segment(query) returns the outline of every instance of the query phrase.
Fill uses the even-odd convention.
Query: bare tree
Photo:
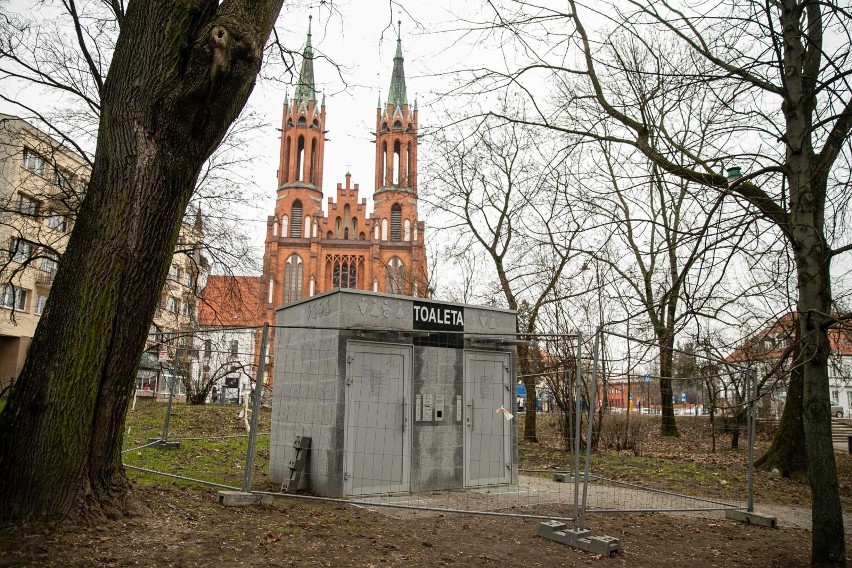
[[[112,3],[114,20],[120,29],[108,70],[91,57],[94,47],[72,1],[67,4],[91,78],[98,92],[99,129],[90,182],[53,287],[20,376],[0,417],[0,473],[6,481],[0,489],[0,515],[5,519],[64,517],[76,503],[95,511],[123,513],[135,502],[121,464],[120,452],[124,419],[139,359],[174,250],[183,215],[202,167],[246,102],[260,67],[262,51],[284,0],[260,2],[197,2],[174,4],[132,2],[124,12],[122,4]]]
[[[790,0],[775,3],[737,2],[692,5],[663,1],[631,0],[625,4],[595,4],[595,18],[609,18],[613,26],[592,38],[585,25],[590,15],[575,0],[569,0],[567,13],[526,2],[512,2],[497,8],[498,34],[510,34],[531,58],[508,72],[490,77],[522,86],[526,78],[548,70],[556,82],[580,84],[582,100],[595,102],[596,114],[575,114],[579,107],[566,103],[556,110],[540,104],[538,117],[525,120],[560,132],[632,146],[641,152],[663,172],[747,202],[784,234],[796,263],[797,307],[804,361],[803,417],[813,506],[812,562],[816,565],[845,565],[845,551],[841,506],[830,429],[828,381],[828,329],[832,322],[831,260],[852,250],[835,222],[825,222],[845,213],[848,200],[849,133],[852,126],[852,87],[849,83],[852,20],[848,11],[836,5]],[[637,70],[627,65],[618,41],[625,36],[639,42],[659,35],[684,50],[690,57],[673,60],[663,71],[666,80],[686,78],[703,87],[702,96],[691,103],[717,99],[719,112],[711,117],[692,112],[690,121],[670,120],[658,124],[640,112],[623,88]],[[699,123],[712,123],[716,128],[711,143],[698,150],[687,134]],[[718,171],[731,166],[747,167],[746,176],[732,168],[730,179]]]
[[[437,158],[431,166],[424,197],[434,211],[447,220],[442,229],[453,235],[461,231],[469,232],[477,247],[485,253],[506,306],[517,311],[525,299],[529,306],[524,318],[518,317],[518,332],[530,337],[535,333],[541,309],[554,299],[551,292],[574,255],[574,240],[579,229],[570,206],[563,198],[568,177],[565,171],[565,155],[557,146],[538,139],[534,132],[521,126],[496,130],[493,123],[486,121],[467,131],[461,122],[455,130],[446,129],[436,135],[432,145]],[[523,345],[519,347],[519,371],[524,380],[527,393],[524,438],[536,442],[536,386],[531,364],[531,351],[536,348]]]

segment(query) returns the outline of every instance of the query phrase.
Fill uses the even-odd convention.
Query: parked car
[[[842,418],[844,415],[844,411],[842,406],[835,401],[831,401],[831,415],[837,418]]]

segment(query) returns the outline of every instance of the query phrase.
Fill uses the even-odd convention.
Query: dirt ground
[[[714,518],[699,518],[664,514],[589,516],[587,526],[594,534],[620,537],[623,551],[607,559],[571,548],[537,536],[538,521],[515,518],[410,512],[374,511],[351,505],[291,498],[275,500],[272,505],[229,509],[216,503],[215,491],[167,487],[145,488],[143,497],[150,507],[150,514],[91,526],[73,522],[0,528],[0,566],[81,567],[159,566],[166,567],[263,566],[486,566],[507,564],[513,566],[577,566],[598,565],[642,567],[774,566],[788,567],[809,565],[810,533],[798,528],[765,529]],[[852,542],[847,538],[847,551],[852,551]]]

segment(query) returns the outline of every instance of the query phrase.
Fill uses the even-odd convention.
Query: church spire
[[[294,100],[297,100],[300,104],[305,103],[310,100],[316,101],[313,61],[314,57],[311,42],[311,24],[312,16],[309,16],[309,27],[307,35],[307,39],[303,53],[303,59],[298,82],[294,96]]]
[[[388,98],[387,102],[397,108],[399,108],[408,103],[407,99],[404,70],[403,64],[404,60],[402,53],[401,38],[401,20],[398,24],[398,34],[396,52],[394,58],[394,64]]]

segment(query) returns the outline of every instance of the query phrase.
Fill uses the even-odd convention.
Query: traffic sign
[[[168,354],[167,350],[160,350],[158,356],[158,361],[159,363],[163,363],[168,361]]]

